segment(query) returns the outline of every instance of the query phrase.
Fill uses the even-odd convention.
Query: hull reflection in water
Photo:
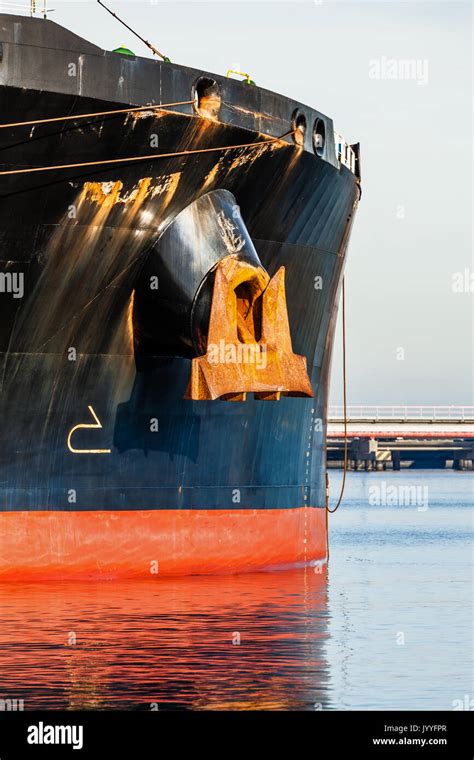
[[[327,632],[327,590],[325,570],[306,569],[223,577],[157,578],[155,582],[13,584],[0,584],[0,608],[3,612],[0,657],[1,686],[0,699],[24,699],[24,709],[124,709],[128,710],[179,709],[324,709],[328,704],[329,669],[324,654]]]

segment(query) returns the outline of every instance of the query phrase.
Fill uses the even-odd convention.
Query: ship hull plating
[[[229,573],[305,565],[316,558],[324,559],[326,552],[325,509],[297,509],[267,510],[157,510],[64,512],[54,511],[4,513],[1,520],[2,532],[2,554],[0,560],[0,577],[4,580],[92,579],[129,577],[142,578],[196,574]]]
[[[248,149],[228,148],[265,138],[234,117],[228,123],[202,117],[191,108],[182,113],[156,112],[0,131],[0,171],[149,154],[156,135],[159,153],[192,151],[179,157],[0,177],[1,275],[24,275],[23,296],[5,292],[0,297],[0,578],[105,577],[231,572],[313,563],[326,558],[325,463],[326,405],[334,328],[348,236],[359,193],[357,179],[348,170],[285,141]],[[188,294],[191,306],[207,260],[199,243],[183,274],[180,242],[163,255],[159,245],[179,215],[204,195],[225,192],[227,222],[241,218],[261,264],[271,276],[285,266],[288,315],[294,353],[305,357],[314,398],[282,397],[280,401],[196,401],[185,399],[193,355],[193,340],[186,335]],[[62,92],[40,92],[28,87],[0,85],[0,105],[9,122],[119,108],[117,101],[68,95],[65,82]],[[137,353],[136,296],[145,279],[153,277],[155,262],[161,289],[156,315],[156,341],[143,360]],[[147,332],[153,332],[153,302],[147,301]],[[197,155],[194,150],[218,147],[227,149]]]

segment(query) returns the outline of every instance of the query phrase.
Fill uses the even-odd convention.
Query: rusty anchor
[[[248,393],[253,393],[256,400],[279,400],[281,395],[310,397],[314,395],[308,374],[305,357],[293,354],[285,292],[285,270],[283,265],[272,278],[262,267],[256,267],[232,255],[221,260],[216,268],[209,323],[206,353],[192,360],[191,375],[185,397],[194,400],[214,400],[245,401]]]

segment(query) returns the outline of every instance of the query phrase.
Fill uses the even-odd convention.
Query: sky
[[[360,142],[363,192],[351,239],[346,270],[348,403],[352,404],[473,405],[473,310],[474,296],[472,246],[472,5],[454,0],[339,2],[333,0],[227,1],[105,0],[118,14],[175,62],[222,74],[230,68],[246,71],[261,86],[294,98],[332,117],[336,129],[350,142]],[[112,49],[123,43],[141,56],[150,52],[92,0],[48,0],[54,11],[49,17],[103,48]],[[342,403],[341,360],[341,324],[339,319],[332,371],[331,404]]]

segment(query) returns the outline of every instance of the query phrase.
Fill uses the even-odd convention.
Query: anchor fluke
[[[282,266],[272,279],[262,267],[255,267],[232,256],[221,259],[216,268],[209,325],[206,353],[192,360],[191,375],[185,398],[196,400],[222,400],[245,401],[248,393],[254,393],[254,398],[262,400],[279,400],[282,395],[312,397],[313,392],[306,365],[306,358],[293,353],[286,301],[284,280],[285,270]]]

